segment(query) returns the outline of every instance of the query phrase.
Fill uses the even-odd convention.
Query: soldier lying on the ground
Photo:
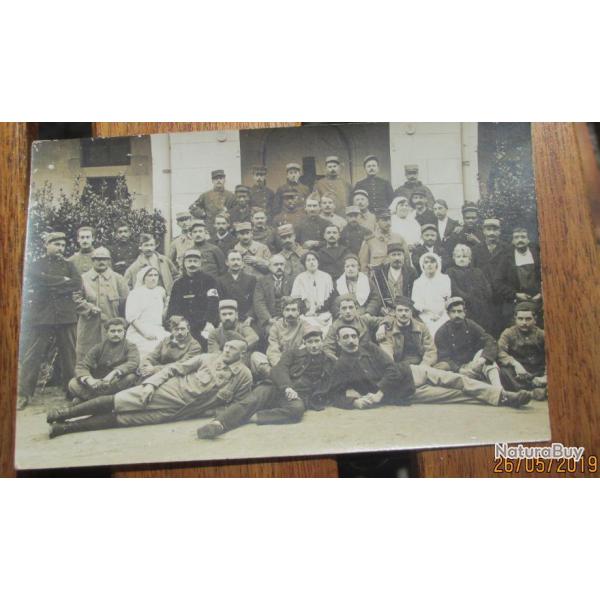
[[[246,349],[246,343],[240,340],[233,340],[226,343],[222,353],[201,355],[165,368],[149,378],[140,385],[113,395],[105,395],[69,408],[49,410],[47,420],[50,425],[50,438],[69,433],[119,427],[154,424],[202,417],[220,407],[243,400],[252,389],[252,375],[241,359]],[[85,415],[86,419],[76,419]]]
[[[425,365],[408,365],[401,363],[396,365],[390,357],[373,343],[359,344],[359,332],[354,326],[344,326],[338,330],[338,344],[341,350],[340,356],[333,369],[329,393],[334,404],[342,408],[350,408],[364,409],[384,404],[407,405],[413,403],[451,403],[477,400],[484,403],[497,406],[507,406],[517,408],[526,404],[533,398],[532,393],[527,391],[513,392],[475,380],[460,374],[444,371]]]

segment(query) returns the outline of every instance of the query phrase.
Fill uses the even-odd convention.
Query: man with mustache
[[[238,305],[236,301],[231,299],[227,299],[219,301],[219,311],[220,325],[209,333],[208,338],[208,353],[216,353],[221,352],[227,342],[233,340],[243,340],[246,344],[248,350],[252,351],[258,342],[259,338],[255,331],[250,326],[240,322],[238,314]]]
[[[232,192],[225,189],[226,176],[224,169],[218,169],[211,172],[211,177],[213,185],[213,189],[202,193],[199,197],[189,208],[191,215],[196,219],[205,219],[210,223],[214,222],[215,215],[225,210],[230,211],[235,204],[236,200],[235,196]]]
[[[313,191],[317,193],[319,198],[328,197],[334,201],[335,213],[341,216],[345,214],[345,208],[350,204],[351,192],[351,186],[344,180],[340,176],[341,166],[341,162],[338,156],[329,156],[325,158],[326,176],[319,179],[315,182]]]
[[[306,197],[310,194],[309,188],[300,182],[302,170],[301,166],[297,163],[290,163],[286,165],[286,170],[287,178],[286,183],[279,187],[276,192],[272,216],[280,212],[285,203],[284,194],[291,194],[295,197],[299,198],[299,202],[303,202]]]
[[[255,183],[250,190],[250,204],[253,209],[261,209],[270,215],[274,215],[273,211],[275,198],[275,193],[266,184],[267,170],[266,166],[258,165],[253,168],[253,176]]]
[[[369,155],[364,158],[363,165],[367,175],[366,178],[356,183],[353,190],[363,190],[367,192],[371,209],[374,212],[385,209],[389,209],[391,203],[393,199],[393,189],[389,181],[378,176],[379,170],[379,159],[373,155]]]

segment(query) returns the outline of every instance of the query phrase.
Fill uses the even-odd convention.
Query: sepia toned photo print
[[[24,469],[328,454],[544,440],[550,438],[541,273],[530,123],[333,123],[288,127],[35,142],[33,146],[21,323],[15,466]]]

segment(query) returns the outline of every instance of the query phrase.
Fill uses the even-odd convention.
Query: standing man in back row
[[[202,193],[199,197],[189,208],[191,215],[196,219],[206,219],[206,222],[213,223],[216,215],[224,210],[230,211],[236,203],[235,195],[232,192],[225,189],[225,182],[226,178],[224,170],[220,169],[211,172],[211,177],[213,184],[213,189]]]
[[[389,210],[394,195],[392,187],[389,181],[378,176],[379,170],[379,159],[373,155],[368,155],[363,162],[364,168],[367,174],[366,178],[356,183],[353,190],[363,190],[367,192],[369,200],[370,209],[375,213],[381,210]]]
[[[409,164],[404,167],[405,171],[406,181],[394,191],[394,195],[397,196],[401,195],[409,199],[411,199],[413,193],[418,192],[422,193],[426,199],[426,203],[428,208],[432,209],[434,205],[434,196],[430,189],[419,180],[419,167],[415,164]]]
[[[351,196],[351,186],[344,180],[340,177],[341,163],[338,156],[329,156],[325,158],[326,176],[316,181],[314,185],[314,191],[318,194],[319,198],[327,197],[333,199],[335,203],[335,213],[340,216],[344,216],[346,207],[350,204]]]

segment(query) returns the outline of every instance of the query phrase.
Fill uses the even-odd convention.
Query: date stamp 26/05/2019
[[[526,446],[522,444],[510,445],[506,443],[496,443],[495,448],[495,454],[494,473],[508,473],[567,474],[579,473],[592,475],[598,473],[598,457],[594,455],[584,456],[585,448],[564,446],[560,443],[553,443],[547,446]]]

